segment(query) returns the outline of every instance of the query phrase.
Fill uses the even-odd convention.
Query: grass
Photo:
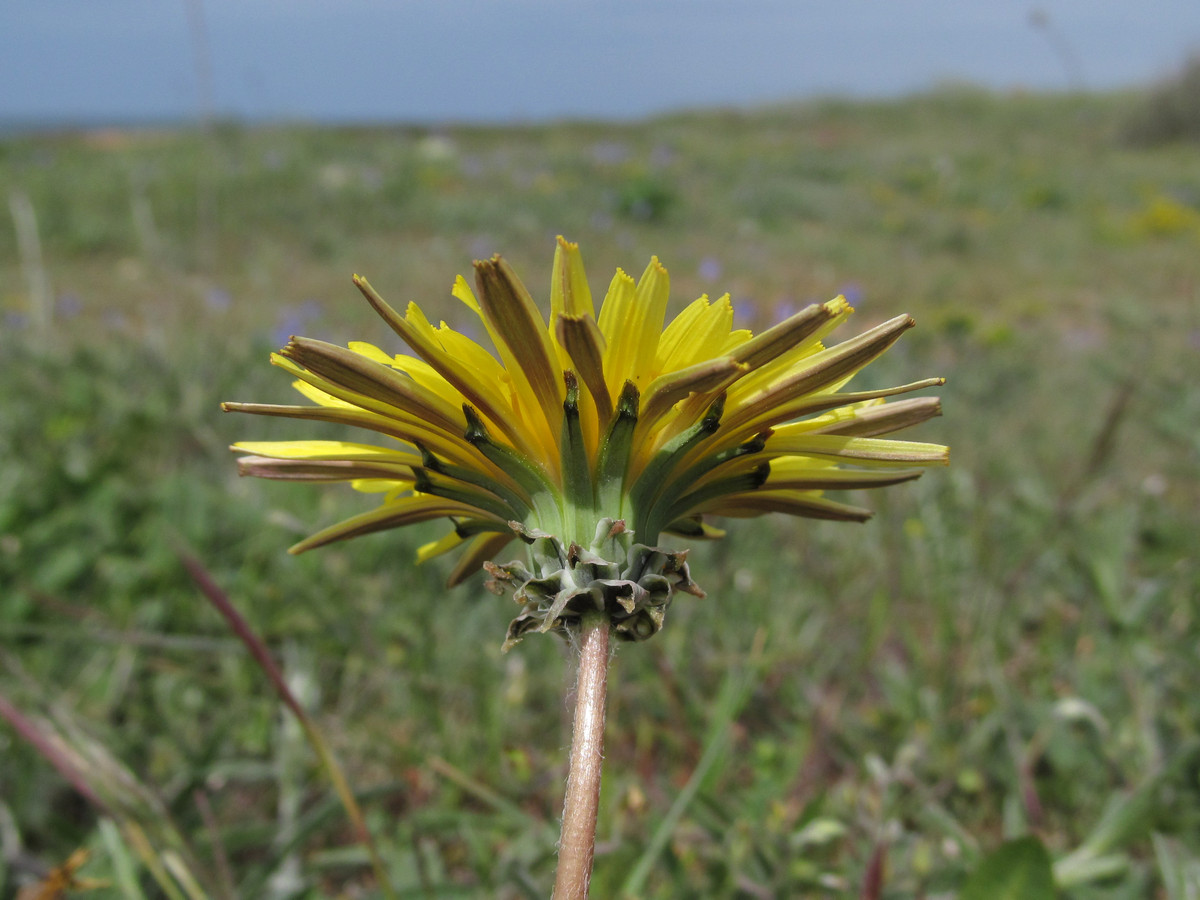
[[[762,329],[791,307],[846,291],[858,308],[856,329],[906,310],[919,324],[864,380],[946,375],[945,416],[920,435],[953,445],[952,469],[865,499],[879,514],[865,527],[782,521],[736,522],[728,541],[695,549],[693,571],[710,597],[678,600],[660,637],[620,651],[614,667],[595,897],[950,897],[1006,838],[1040,836],[1066,898],[1194,898],[1200,888],[1200,785],[1197,781],[1200,395],[1195,377],[1200,327],[1200,171],[1188,146],[1129,147],[1118,139],[1138,96],[999,96],[957,89],[885,103],[819,102],[747,112],[700,111],[629,124],[350,129],[220,127],[209,139],[192,132],[114,132],[17,138],[0,143],[0,188],[33,208],[53,303],[51,329],[40,328],[13,226],[0,230],[0,694],[73,754],[110,811],[101,818],[32,746],[0,727],[0,894],[86,845],[94,854],[82,873],[111,881],[113,897],[188,896],[186,870],[211,897],[374,896],[369,864],[312,753],[263,676],[186,574],[178,551],[193,553],[267,642],[351,778],[400,897],[545,897],[550,882],[569,717],[561,699],[571,665],[555,640],[529,640],[505,657],[498,652],[510,609],[475,583],[447,593],[441,564],[412,568],[412,551],[433,532],[379,535],[293,559],[282,551],[297,537],[364,507],[361,495],[238,480],[225,446],[235,439],[314,436],[313,426],[219,415],[219,400],[291,400],[287,379],[265,362],[288,333],[396,344],[348,283],[358,270],[391,299],[460,321],[447,287],[472,259],[501,250],[540,295],[556,232],[580,241],[597,291],[618,264],[637,271],[656,252],[671,270],[676,301],[731,290],[744,325]]]

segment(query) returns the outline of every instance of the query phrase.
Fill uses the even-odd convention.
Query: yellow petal
[[[624,341],[624,330],[636,314],[635,307],[636,285],[632,278],[619,268],[610,284],[599,313],[598,326],[605,341],[604,369],[610,397],[616,397],[627,379],[633,348]]]
[[[791,430],[785,426],[778,429],[768,440],[764,453],[769,456],[777,454],[831,458],[866,466],[885,466],[915,463],[925,465],[947,465],[949,460],[949,450],[945,445],[868,437],[858,437],[833,434],[815,434]]]
[[[451,290],[453,296],[460,300],[470,309],[483,319],[483,313],[478,301],[465,278],[458,274]]]
[[[435,557],[450,551],[461,545],[465,541],[456,531],[452,530],[438,540],[424,544],[416,551],[416,563],[422,564]]]
[[[361,409],[358,406],[333,396],[302,380],[298,379],[292,382],[292,387],[311,401],[322,406],[349,409]]]
[[[366,358],[384,365],[390,366],[394,366],[394,359],[378,347],[368,342],[358,341],[353,341],[348,344],[348,348],[352,351]]]
[[[392,360],[392,366],[408,375],[430,393],[440,397],[451,406],[460,407],[464,399],[463,395],[436,370],[422,359],[413,356],[398,354]]]
[[[398,488],[411,489],[413,481],[399,482],[394,479],[366,478],[351,480],[350,487],[356,491],[364,493],[384,493],[394,491]]]
[[[371,460],[397,463],[404,465],[421,465],[420,457],[415,454],[376,446],[349,442],[324,440],[309,440],[305,441],[261,441],[239,442],[231,446],[234,450],[277,459],[342,460]]]
[[[667,327],[660,338],[658,346],[658,369],[665,374],[723,355],[728,344],[733,318],[733,311],[729,295],[725,294],[711,305],[708,296],[703,296],[689,304]]]
[[[594,329],[594,306],[577,244],[569,242],[559,235],[557,240],[551,279],[549,331],[560,371],[571,370],[582,376],[580,369],[573,363],[570,353],[563,343],[562,333],[559,326],[561,316],[566,315],[578,320],[591,321]],[[585,430],[596,430],[599,426],[592,427],[587,425],[588,417],[595,418],[587,409],[595,404],[590,399],[596,395],[589,392],[588,399],[580,408],[585,424]]]
[[[634,349],[631,380],[643,390],[657,373],[654,366],[669,297],[669,274],[659,261],[658,256],[653,256],[637,285],[635,302],[638,313],[638,322],[631,326]]]
[[[748,329],[738,329],[730,332],[727,340],[719,351],[722,355],[730,353],[736,348],[742,345],[753,337],[753,332]]]
[[[595,312],[591,294],[577,243],[568,242],[560,235],[557,240],[553,266],[550,297],[551,305],[551,328],[557,315],[588,316],[594,318]]]
[[[669,294],[669,275],[656,256],[652,258],[637,285],[622,271],[618,269],[600,312],[599,327],[607,343],[604,365],[610,396],[616,396],[627,380],[643,391],[657,375],[654,364]]]

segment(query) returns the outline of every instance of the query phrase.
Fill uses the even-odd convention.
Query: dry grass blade
[[[283,702],[296,718],[325,769],[342,804],[359,840],[367,849],[380,890],[389,899],[395,897],[385,866],[366,824],[365,819],[341,767],[324,737],[288,686],[282,673],[265,644],[236,609],[228,596],[219,586],[199,560],[180,550],[178,555],[191,578],[226,621],[230,628],[245,645]]]

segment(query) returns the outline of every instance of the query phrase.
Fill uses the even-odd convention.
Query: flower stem
[[[579,631],[580,658],[576,691],[577,697],[558,862],[553,900],[586,900],[592,869],[603,759],[603,739],[609,654],[610,619],[605,613],[585,613]]]

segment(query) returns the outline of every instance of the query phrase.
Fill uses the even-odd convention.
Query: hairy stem
[[[603,758],[603,740],[611,621],[606,614],[597,612],[584,615],[579,634],[580,657],[576,692],[577,696],[564,811],[553,900],[586,900],[592,869]]]

